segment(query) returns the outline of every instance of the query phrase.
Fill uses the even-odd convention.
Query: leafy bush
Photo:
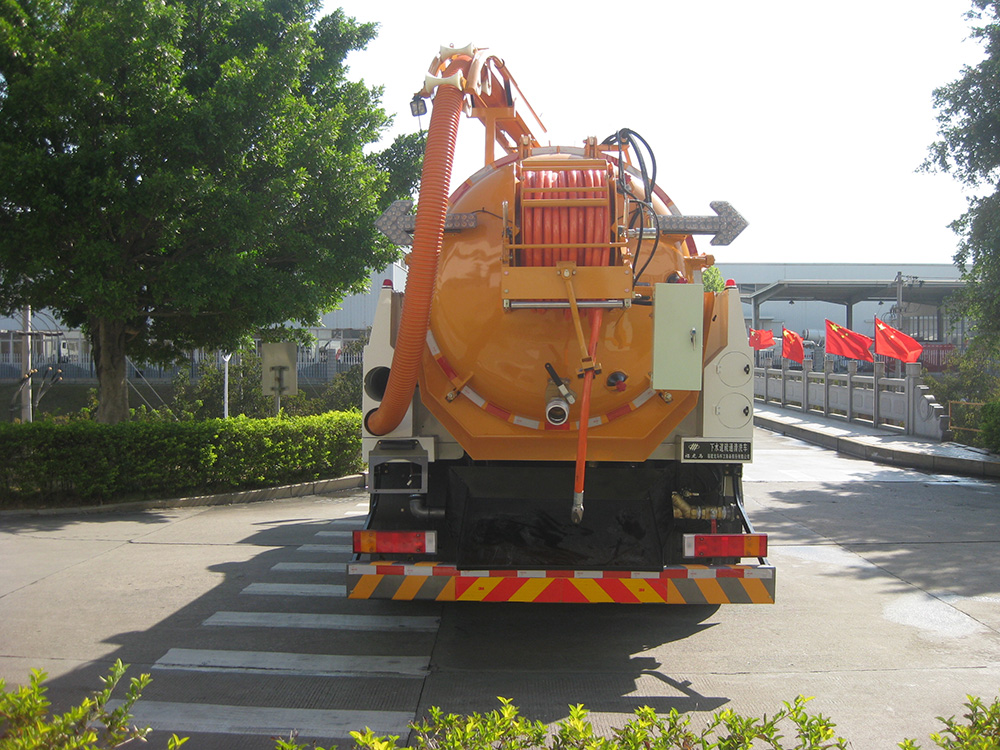
[[[980,423],[982,431],[982,437],[984,445],[987,449],[995,453],[1000,453],[1000,400],[985,404],[982,408],[980,415]]]
[[[173,380],[174,397],[169,407],[157,411],[167,413],[170,419],[200,419],[219,418],[223,416],[224,368],[216,363],[206,360],[200,364],[197,379],[193,381],[188,370],[181,371]],[[327,384],[307,384],[300,379],[298,395],[282,397],[281,404],[283,412],[292,416],[318,415],[331,411],[347,411],[361,408],[363,369],[361,365],[355,365],[335,375]],[[264,394],[261,388],[261,358],[255,351],[247,350],[236,353],[229,364],[229,414],[265,419],[274,415],[274,399]],[[360,356],[368,339],[367,335],[344,346],[343,351],[350,356]]]
[[[970,711],[963,716],[968,722],[964,724],[956,721],[954,717],[947,718],[937,717],[944,725],[944,734],[933,733],[929,736],[937,746],[949,750],[997,750],[1000,746],[1000,698],[996,699],[989,706],[985,706],[979,698],[972,696],[967,696],[966,708]],[[898,744],[904,750],[920,750],[920,746],[913,739],[908,739]]]
[[[133,421],[110,426],[82,420],[66,423],[0,424],[0,505],[21,503],[63,505],[77,501],[112,502],[137,498],[168,497],[185,492],[228,491],[341,476],[359,471],[362,466],[360,447],[360,412],[345,412],[306,417],[284,417],[256,420],[243,417],[197,421]]]
[[[633,719],[607,737],[596,736],[583,705],[570,706],[569,718],[557,724],[554,732],[550,734],[543,723],[522,718],[510,701],[502,698],[500,709],[481,715],[476,713],[464,718],[432,707],[428,720],[415,724],[415,750],[629,750],[748,750],[755,748],[810,750],[844,749],[850,746],[845,739],[836,735],[834,722],[822,715],[808,713],[804,706],[811,699],[799,696],[768,719],[743,716],[731,710],[716,712],[701,729],[692,728],[690,716],[673,709],[663,717],[649,707],[637,708]],[[952,718],[938,718],[944,725],[944,732],[930,734],[936,745],[947,750],[997,750],[1000,746],[1000,697],[987,707],[979,698],[968,696],[965,724]],[[397,750],[399,737],[379,737],[368,730],[350,732],[359,750]],[[278,750],[305,750],[305,746],[285,741],[278,743]],[[921,750],[915,740],[906,739],[897,744],[904,750]]]
[[[50,703],[46,697],[47,690],[41,684],[45,678],[45,673],[37,670],[32,671],[29,684],[7,692],[4,681],[0,679],[0,750],[90,750],[100,748],[115,748],[137,739],[144,740],[150,730],[132,726],[130,710],[150,681],[148,673],[131,679],[125,698],[116,709],[108,710],[110,696],[128,668],[118,659],[103,682],[105,688],[63,714],[49,716]],[[174,735],[168,742],[168,750],[174,750],[186,741]]]
[[[171,418],[184,419],[203,419],[222,418],[224,414],[224,367],[206,359],[199,366],[197,380],[192,380],[190,370],[182,370],[173,378],[174,397],[168,409]],[[274,400],[265,395],[261,387],[261,358],[255,352],[243,351],[235,354],[229,363],[229,414],[234,415],[243,415],[254,418],[266,418],[274,415]]]
[[[543,723],[522,717],[509,699],[499,698],[501,708],[484,714],[461,716],[432,707],[426,720],[410,725],[415,733],[415,748],[408,746],[404,750],[750,750],[756,748],[811,750],[845,749],[848,741],[836,735],[834,722],[820,714],[809,714],[804,707],[810,699],[799,695],[768,719],[743,716],[729,709],[715,713],[700,730],[692,727],[690,716],[673,709],[663,717],[647,706],[636,709],[634,718],[605,738],[596,734],[583,705],[569,706],[569,718],[558,723],[551,734]],[[107,702],[128,667],[118,659],[103,682],[105,688],[65,714],[49,717],[50,704],[41,685],[45,673],[34,670],[29,685],[8,692],[0,679],[0,750],[107,750],[147,736],[149,730],[131,726],[131,709],[151,680],[148,673],[132,679],[121,706],[109,711]],[[978,698],[968,695],[966,722],[939,717],[945,731],[929,735],[937,746],[946,750],[997,750],[1000,746],[1000,697],[987,706]],[[378,736],[368,728],[350,733],[358,750],[401,750],[398,736]],[[276,741],[276,750],[319,750],[323,748],[298,743],[294,735]],[[168,750],[175,750],[188,739],[173,735],[167,742]],[[897,745],[904,750],[921,750],[914,739],[905,739]]]

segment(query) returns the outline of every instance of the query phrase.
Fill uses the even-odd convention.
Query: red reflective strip
[[[734,568],[718,568],[716,571],[716,577],[719,578],[727,577],[734,578],[742,578],[744,577],[742,569]]]
[[[660,579],[679,578],[685,578],[689,577],[689,571],[685,568],[670,568],[663,571],[660,575]]]
[[[485,410],[492,415],[502,419],[507,420],[512,417],[511,413],[498,407],[491,403],[487,402],[485,405]]]
[[[563,580],[552,580],[546,588],[539,593],[533,600],[534,602],[556,603],[564,601],[564,587],[570,585]]]
[[[606,579],[598,579],[599,586],[606,592],[613,602],[620,603],[637,603],[638,599],[624,584],[621,579],[604,578]]]
[[[560,601],[567,603],[589,603],[591,600],[576,586],[569,582],[564,580],[556,581],[554,585],[558,585],[562,587]]]
[[[456,371],[451,366],[447,359],[443,355],[437,359],[437,360],[441,368],[450,381],[458,378]]]
[[[606,416],[609,422],[614,420],[629,413],[633,410],[630,402],[629,403],[608,412]]]
[[[520,589],[525,583],[526,579],[510,578],[506,578],[499,583],[488,593],[484,596],[482,600],[488,602],[494,602],[509,601]]]

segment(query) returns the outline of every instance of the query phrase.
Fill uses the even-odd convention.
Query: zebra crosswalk
[[[299,543],[268,550],[270,566],[246,566],[255,572],[237,594],[223,598],[227,605],[205,616],[193,629],[179,632],[152,665],[153,683],[132,711],[135,724],[150,726],[156,734],[196,735],[198,748],[274,748],[276,738],[296,735],[299,742],[350,746],[349,731],[370,728],[378,734],[406,736],[409,723],[415,719],[422,681],[431,672],[431,652],[440,621],[437,615],[407,614],[390,603],[354,602],[346,599],[345,574],[351,554],[350,535],[363,519],[350,516],[321,526],[302,524],[308,535]]]

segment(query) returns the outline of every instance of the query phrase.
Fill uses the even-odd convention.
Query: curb
[[[989,478],[1000,478],[1000,461],[985,457],[981,459],[942,455],[931,452],[920,452],[895,448],[857,437],[842,437],[755,414],[754,419],[755,426],[802,440],[852,457],[865,459],[875,462],[937,473]]]
[[[4,510],[0,510],[0,517],[33,516],[45,516],[65,514],[84,514],[225,505],[245,504],[336,492],[364,487],[366,483],[366,474],[357,474],[338,478],[281,486],[216,494],[120,503],[106,505]]]

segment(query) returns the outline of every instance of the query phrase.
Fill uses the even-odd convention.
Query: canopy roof
[[[821,301],[839,304],[850,305],[865,301],[897,301],[900,282],[893,280],[885,281],[853,280],[780,280],[742,297],[743,301],[758,305],[766,301]],[[941,307],[947,297],[964,286],[964,281],[958,280],[923,279],[911,281],[903,279],[903,293],[907,302]]]

